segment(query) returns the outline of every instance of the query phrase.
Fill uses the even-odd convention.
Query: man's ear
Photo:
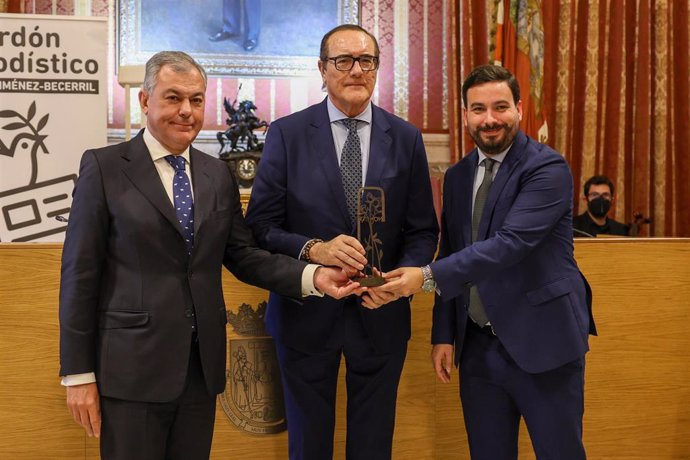
[[[325,65],[325,61],[319,60],[317,65],[321,76],[322,78],[322,91],[326,91],[327,88],[325,76],[326,70]]]
[[[148,110],[148,106],[149,96],[144,90],[140,90],[138,96],[141,109],[144,114],[147,114]]]

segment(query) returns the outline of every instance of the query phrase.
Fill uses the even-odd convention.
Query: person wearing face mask
[[[614,199],[614,186],[611,180],[607,176],[601,175],[596,175],[587,180],[584,186],[584,196],[587,202],[587,210],[583,213],[573,218],[574,237],[596,236],[599,234],[603,234],[625,236],[629,236],[629,226],[616,221],[607,216]]]

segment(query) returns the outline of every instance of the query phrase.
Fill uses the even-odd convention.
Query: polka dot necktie
[[[173,179],[173,197],[174,205],[177,217],[183,231],[189,254],[191,254],[194,237],[193,202],[189,177],[185,171],[185,158],[180,155],[169,155],[164,158],[176,170]]]
[[[342,152],[340,165],[341,175],[351,222],[354,226],[356,222],[357,208],[357,195],[361,186],[362,180],[362,159],[360,139],[357,132],[357,128],[358,120],[351,118],[341,120],[347,128],[348,134]]]

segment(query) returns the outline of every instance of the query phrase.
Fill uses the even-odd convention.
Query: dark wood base
[[[353,281],[360,283],[360,286],[367,287],[377,287],[385,284],[386,280],[382,277],[378,276],[370,275],[369,276],[359,277],[353,278]]]

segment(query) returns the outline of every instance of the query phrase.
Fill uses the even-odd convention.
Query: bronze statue
[[[236,177],[241,187],[251,187],[256,174],[264,142],[260,142],[254,131],[260,128],[268,128],[268,123],[259,119],[254,113],[257,108],[251,100],[241,101],[236,109],[235,106],[237,99],[231,103],[224,97],[224,108],[229,117],[225,120],[228,127],[224,132],[217,132],[217,138],[220,145],[219,158],[227,162],[228,166]]]
[[[263,144],[259,142],[254,130],[259,128],[269,126],[266,121],[259,120],[254,113],[257,108],[252,101],[246,100],[240,102],[239,107],[235,109],[236,99],[231,105],[225,97],[224,100],[224,107],[229,117],[225,120],[228,127],[225,132],[217,132],[217,138],[221,146],[219,154],[225,153],[226,147],[226,139],[230,142],[230,152],[247,151],[258,151],[262,150]]]

